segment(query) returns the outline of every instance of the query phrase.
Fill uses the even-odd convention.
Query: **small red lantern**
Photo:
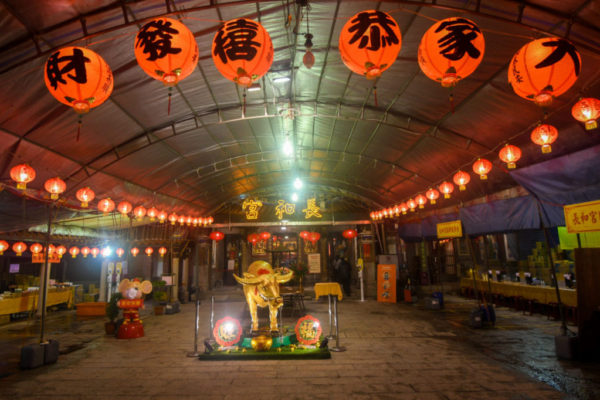
[[[214,222],[214,218],[212,217],[208,217],[207,219],[207,223],[210,224],[212,224]]]
[[[313,245],[319,240],[321,235],[320,234],[319,232],[310,232],[309,236],[309,240],[313,243]]]
[[[459,191],[463,191],[466,189],[466,185],[470,182],[470,176],[468,173],[459,170],[453,177],[453,182],[457,185],[459,186]]]
[[[374,220],[376,215],[375,216],[375,212],[371,212],[369,215],[371,220]]]
[[[423,209],[425,204],[427,203],[427,199],[424,195],[420,194],[415,197],[416,204],[417,203],[419,208],[422,209]]]
[[[261,240],[263,241],[267,241],[271,236],[271,234],[270,233],[265,231],[266,232],[261,232],[259,235]]]
[[[80,253],[80,249],[77,247],[76,246],[72,246],[69,250],[70,255],[71,253],[72,258],[76,258],[79,253]]]
[[[186,219],[186,223],[188,226],[192,225],[193,221],[193,217],[189,216],[187,216]]]
[[[582,98],[572,107],[572,116],[577,120],[585,123],[585,130],[591,130],[597,128],[597,119],[600,118],[600,100],[593,98]]]
[[[84,258],[86,258],[90,252],[90,248],[86,246],[82,248],[81,249],[81,253]]]
[[[167,252],[167,248],[163,246],[159,248],[158,251],[160,255],[160,257],[164,257],[164,256]]]
[[[150,221],[154,222],[158,214],[158,210],[156,208],[152,207],[147,211],[147,215],[150,219]]]
[[[25,243],[21,242],[17,242],[12,245],[12,246],[13,251],[15,252],[17,256],[21,256],[23,252],[24,252],[27,250],[27,246]]]
[[[0,255],[3,255],[4,251],[6,251],[9,247],[9,246],[8,242],[4,241],[5,240],[0,240]]]
[[[53,178],[49,179],[45,182],[44,186],[45,190],[51,194],[50,198],[54,200],[58,199],[59,195],[63,193],[66,189],[66,184],[63,180],[58,177]]]
[[[98,202],[98,210],[104,213],[105,214],[109,213],[113,211],[115,207],[115,203],[110,198],[106,198],[101,200]]]
[[[224,232],[216,231],[214,231],[209,234],[210,239],[211,239],[218,242],[219,241],[221,240],[226,236],[222,233]]]
[[[473,73],[482,60],[485,50],[485,42],[482,32],[474,22],[462,17],[452,17],[437,22],[427,30],[421,41],[418,51],[418,62],[421,69],[430,79],[440,82],[443,87],[453,87],[462,79]]]
[[[123,248],[117,248],[115,252],[116,252],[117,256],[120,258],[124,255],[124,251],[125,252]]]
[[[198,217],[194,217],[192,221],[192,225],[195,227],[197,227],[199,223],[199,219],[200,220]]]
[[[302,239],[307,240],[308,240],[309,236],[310,236],[310,232],[306,231],[301,231],[299,235]]]
[[[35,243],[30,246],[30,250],[32,254],[38,254],[43,250],[43,246],[39,243]]]
[[[452,183],[445,181],[439,186],[439,191],[443,193],[445,199],[449,199],[451,196],[451,194],[454,190],[454,186]]]
[[[175,225],[178,219],[178,218],[177,214],[173,213],[168,216],[168,219],[171,223],[171,225]]]
[[[90,251],[94,259],[95,258],[96,258],[99,253],[100,255],[100,250],[96,247],[92,247]]]
[[[10,173],[11,179],[17,183],[17,188],[22,190],[26,189],[26,184],[34,180],[36,176],[35,170],[27,164],[20,164],[11,168]]]
[[[224,23],[215,35],[212,44],[212,58],[219,72],[226,78],[242,86],[247,87],[260,78],[268,71],[273,61],[274,50],[271,39],[268,33],[260,23],[246,18],[238,18]]]
[[[134,258],[135,257],[139,254],[139,249],[137,247],[133,247],[134,248],[131,248],[130,252]]]
[[[58,245],[55,250],[58,255],[59,258],[63,258],[62,257],[67,251],[66,247],[62,245]]]
[[[347,229],[342,232],[343,237],[347,239],[352,239],[356,237],[357,235],[357,231],[354,229]]]
[[[81,203],[81,207],[85,207],[84,208],[88,207],[88,203],[92,201],[95,197],[95,193],[92,189],[88,187],[83,187],[85,188],[80,188],[76,193],[76,197]]]
[[[125,216],[132,210],[132,205],[130,202],[126,201],[123,201],[118,204],[117,209],[119,212]]]
[[[404,202],[399,205],[400,210],[403,215],[406,215],[408,210],[408,205]]]
[[[552,150],[550,145],[555,142],[558,137],[558,133],[557,129],[553,126],[548,124],[539,124],[531,133],[531,138],[532,142],[538,145],[542,146],[542,153],[550,153]]]
[[[522,152],[519,147],[510,144],[506,144],[499,152],[499,157],[503,162],[507,163],[508,169],[513,169],[516,167],[516,163],[521,157]]]
[[[182,215],[178,217],[178,221],[180,225],[185,225],[186,221],[186,216]]]
[[[252,243],[253,245],[257,243],[258,242],[260,238],[258,234],[257,233],[253,233],[249,235],[248,234],[247,240],[248,238],[248,242]]]
[[[152,247],[147,247],[145,250],[145,252],[147,256],[151,256],[152,255],[154,251]]]
[[[488,160],[479,158],[473,165],[473,171],[477,174],[479,175],[481,180],[486,180],[487,178],[487,174],[491,171],[492,167],[492,163]]]
[[[437,189],[431,188],[426,192],[426,196],[429,200],[431,204],[436,204],[436,201],[439,197],[439,192]]]
[[[388,211],[387,209],[383,209],[382,211],[383,215],[384,218],[388,218]]]
[[[414,199],[409,199],[406,203],[411,212],[414,212],[417,206],[417,204]]]
[[[158,217],[159,223],[163,223],[167,220],[168,214],[167,216],[167,212],[163,211],[159,211],[157,217]]]
[[[147,211],[145,207],[141,206],[137,206],[133,211],[134,216],[138,219],[143,219],[145,216]]]
[[[401,34],[398,24],[389,14],[378,10],[368,10],[357,13],[349,19],[343,27],[339,39],[339,50],[343,63],[352,71],[369,79],[375,79],[391,66],[396,59],[401,48]]]
[[[54,253],[56,248],[55,247],[54,245],[50,244],[49,243],[48,250],[48,254],[50,255]]]

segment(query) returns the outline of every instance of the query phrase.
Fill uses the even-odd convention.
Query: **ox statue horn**
[[[280,295],[279,284],[289,282],[293,277],[293,271],[283,273],[279,271],[275,272],[269,263],[265,261],[255,261],[249,266],[248,271],[243,277],[233,275],[237,282],[243,285],[244,294],[250,311],[252,322],[252,331],[256,333],[259,329],[259,323],[257,315],[257,307],[268,307],[270,316],[270,330],[273,332],[278,332],[277,315],[278,310],[283,304],[283,300]]]

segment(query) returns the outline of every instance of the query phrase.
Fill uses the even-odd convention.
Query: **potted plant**
[[[152,282],[153,289],[152,293],[154,301],[154,311],[155,315],[163,315],[165,312],[165,305],[167,301],[167,294],[165,289],[166,282],[163,280],[157,280]]]
[[[119,315],[118,301],[122,298],[122,294],[119,292],[112,294],[110,301],[106,305],[106,316],[108,317],[109,321],[105,323],[105,330],[107,335],[114,334],[116,329],[116,320]]]

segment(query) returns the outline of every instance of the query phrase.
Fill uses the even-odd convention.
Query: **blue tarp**
[[[536,201],[532,195],[495,201],[466,207],[460,209],[460,218],[463,223],[463,228],[466,234],[472,235],[477,234],[507,232],[526,229],[536,229],[540,227],[540,221]]]

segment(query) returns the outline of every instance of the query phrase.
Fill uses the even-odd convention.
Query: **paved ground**
[[[158,399],[162,400],[211,399],[374,399],[588,399],[600,399],[600,365],[556,360],[552,336],[558,332],[559,323],[537,316],[526,316],[508,309],[499,309],[497,327],[475,330],[467,327],[467,316],[474,302],[450,296],[444,311],[425,310],[419,305],[381,304],[371,300],[363,303],[351,298],[340,303],[340,344],[347,348],[346,352],[332,353],[332,360],[244,361],[200,361],[185,355],[193,349],[194,304],[184,304],[180,314],[159,316],[149,315],[144,316],[146,337],[133,340],[118,340],[103,333],[103,320],[77,320],[71,311],[52,313],[48,325],[49,337],[60,341],[61,355],[57,364],[28,371],[16,369],[20,345],[36,341],[39,325],[30,320],[0,327],[0,356],[5,376],[0,379],[0,399]],[[244,307],[240,294],[219,292],[215,302],[216,319],[227,315],[240,316]],[[306,300],[307,311],[327,324],[327,301]],[[208,335],[210,303],[205,301],[200,308],[200,334],[203,339]],[[286,318],[283,324],[293,324],[292,318]]]

